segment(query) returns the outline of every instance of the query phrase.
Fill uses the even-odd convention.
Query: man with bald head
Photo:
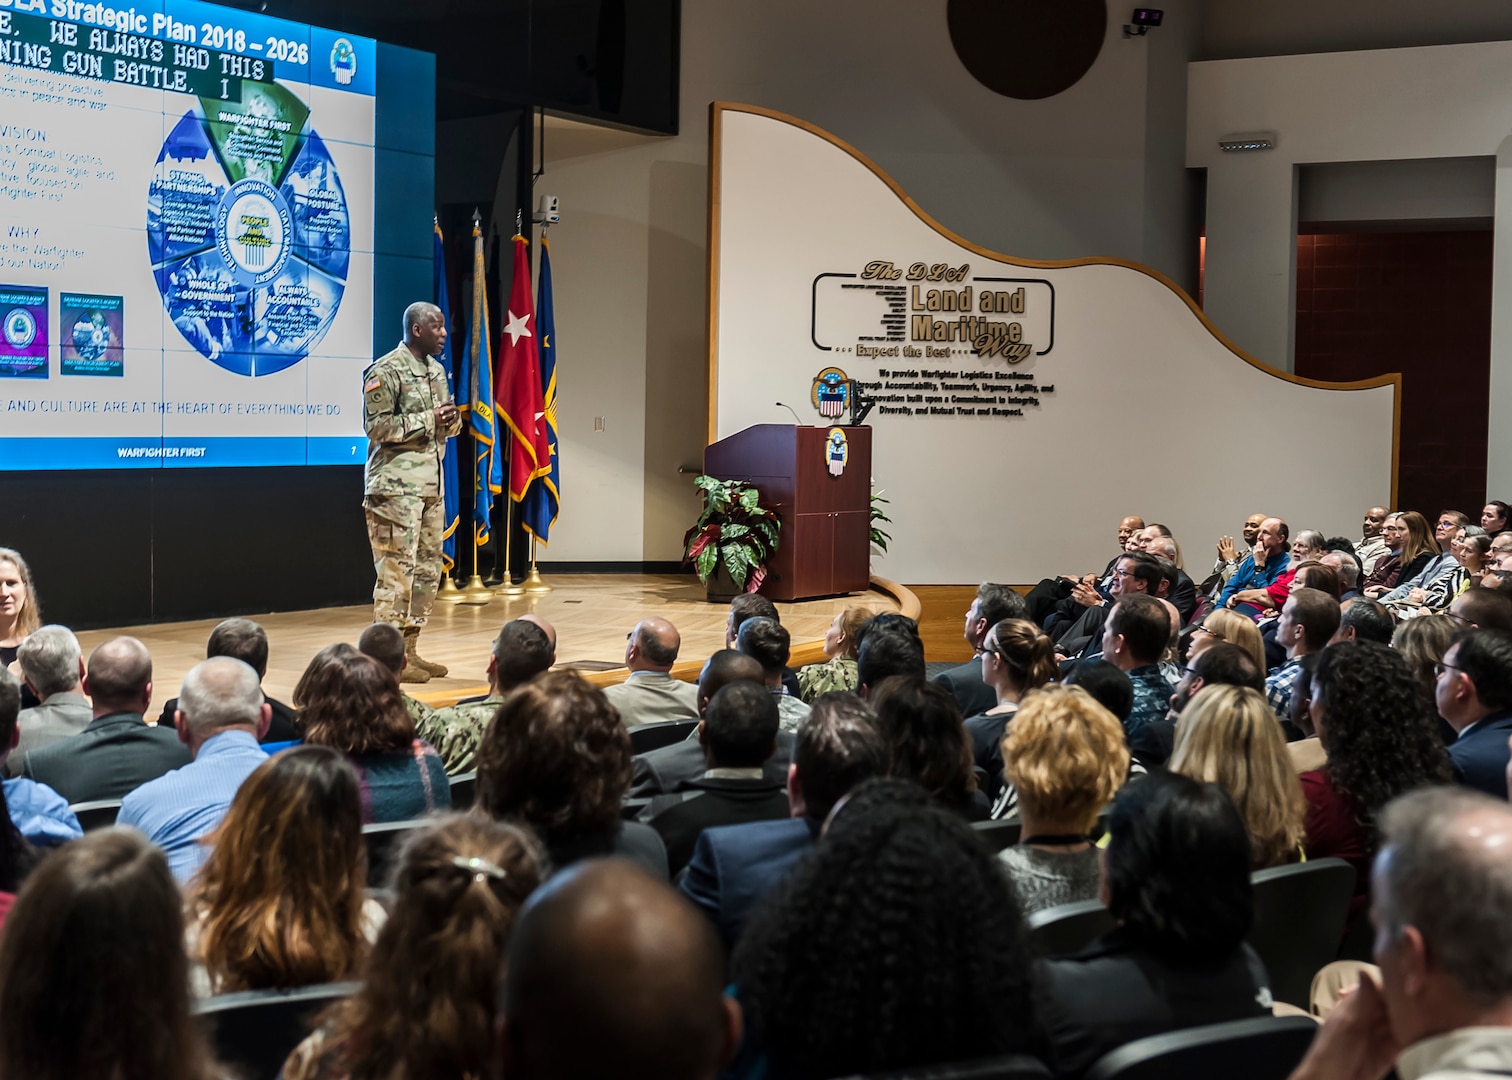
[[[626,728],[653,723],[694,720],[699,718],[698,691],[694,685],[672,678],[670,671],[677,659],[680,647],[680,634],[667,619],[652,617],[640,621],[626,636],[625,665],[630,674],[623,683],[605,688],[605,695],[618,711]]]
[[[1368,575],[1382,556],[1389,550],[1383,535],[1384,524],[1389,512],[1388,507],[1374,506],[1366,511],[1362,527],[1362,538],[1355,546],[1355,553],[1362,565],[1363,573]]]
[[[1217,602],[1219,606],[1239,609],[1241,613],[1256,618],[1261,610],[1256,605],[1262,601],[1266,590],[1279,579],[1289,565],[1289,527],[1284,520],[1272,516],[1262,522],[1253,548],[1240,564],[1222,591]]]
[[[164,851],[171,871],[182,885],[207,859],[211,849],[200,840],[218,827],[240,785],[269,755],[258,745],[271,720],[271,706],[264,700],[257,671],[242,660],[224,656],[210,658],[193,668],[184,679],[174,720],[178,736],[193,756],[193,762],[144,784],[124,798],[117,824],[133,826]]]
[[[1366,1080],[1386,1075],[1393,1065],[1403,1080],[1487,1080],[1512,1074],[1512,927],[1505,915],[1512,906],[1512,810],[1505,801],[1449,788],[1426,788],[1389,803],[1380,819],[1381,846],[1373,864],[1370,919],[1375,929],[1373,952],[1378,971],[1363,972],[1357,991],[1343,999],[1321,1027],[1291,1080]]]
[[[712,1080],[732,1058],[741,1038],[740,1006],[724,994],[725,970],[721,947],[707,921],[673,891],[627,861],[610,859],[582,862],[557,875],[528,898],[514,926],[500,996],[497,1040],[499,1075],[504,1080]]]
[[[91,699],[93,720],[80,734],[26,753],[21,774],[52,787],[72,803],[122,798],[140,785],[189,763],[192,757],[173,729],[148,725],[144,719],[152,694],[152,659],[145,645],[136,638],[123,636],[106,640],[89,656],[82,688]]]
[[[374,621],[391,623],[400,629],[406,644],[406,664],[400,675],[402,682],[422,682],[448,674],[446,666],[422,659],[417,650],[418,636],[428,620],[440,578],[443,523],[442,468],[448,438],[461,432],[461,422],[444,369],[436,360],[448,336],[444,314],[431,303],[412,303],[404,313],[404,339],[396,348],[370,365],[363,375],[363,424],[370,444],[365,469],[364,507],[375,568]]]

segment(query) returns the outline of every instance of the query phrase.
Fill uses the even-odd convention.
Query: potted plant
[[[685,561],[691,562],[710,599],[728,598],[740,592],[756,592],[767,575],[767,562],[777,548],[779,520],[774,512],[760,505],[758,492],[749,482],[722,479],[700,474],[693,483],[703,494],[703,510],[695,525],[689,529],[684,538]]]

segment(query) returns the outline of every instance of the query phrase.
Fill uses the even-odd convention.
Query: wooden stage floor
[[[552,623],[558,634],[558,665],[622,666],[626,634],[640,618],[654,615],[669,619],[682,636],[680,661],[700,661],[722,646],[728,606],[709,603],[695,577],[684,575],[563,575],[548,579],[554,592],[526,597],[497,597],[487,605],[437,604],[421,640],[423,656],[450,666],[451,675],[405,689],[434,703],[475,693],[486,684],[485,672],[492,641],[503,623],[533,611]],[[371,606],[359,606],[248,616],[266,628],[270,642],[269,668],[263,685],[270,696],[286,702],[310,658],[324,646],[341,640],[352,644],[371,621]],[[204,657],[204,644],[218,619],[93,630],[78,634],[86,656],[99,643],[120,633],[138,637],[149,647],[154,659],[154,714],[165,700],[176,695],[184,674]],[[853,596],[777,605],[783,623],[792,636],[794,649],[804,643],[821,642],[836,612],[852,604],[878,611],[899,609],[893,597],[875,590]]]

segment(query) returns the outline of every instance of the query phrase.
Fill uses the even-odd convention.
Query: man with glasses
[[[1155,595],[1166,577],[1157,558],[1138,552],[1123,556],[1115,563],[1109,588],[1110,600],[1105,601],[1101,606],[1088,608],[1078,620],[1056,641],[1057,662],[1083,658],[1090,652],[1097,652],[1105,622],[1113,604],[1124,596],[1138,594]]]
[[[1445,510],[1440,512],[1435,523],[1435,538],[1441,552],[1429,561],[1421,571],[1409,580],[1402,580],[1390,591],[1377,597],[1381,602],[1389,604],[1409,600],[1414,590],[1424,590],[1444,576],[1450,574],[1459,565],[1452,552],[1451,543],[1461,529],[1467,529],[1467,535],[1479,535],[1482,530],[1477,526],[1470,525],[1469,518],[1459,511]]]
[[[1512,632],[1512,597],[1502,590],[1477,586],[1467,589],[1452,602],[1446,614],[1463,630],[1475,628],[1499,630]]]
[[[1364,573],[1368,575],[1374,568],[1375,564],[1388,550],[1383,534],[1383,527],[1389,512],[1387,508],[1375,505],[1367,510],[1362,527],[1362,539],[1355,545],[1355,553],[1361,562]]]
[[[1511,754],[1508,737],[1512,735],[1512,634],[1503,631],[1478,629],[1463,634],[1449,649],[1436,667],[1435,702],[1439,713],[1458,734],[1448,751],[1459,783],[1503,800],[1507,800],[1507,768]]]

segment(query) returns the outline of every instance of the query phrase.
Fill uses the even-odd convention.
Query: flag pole
[[[530,547],[530,566],[528,575],[523,585],[523,592],[531,594],[549,593],[555,588],[543,580],[539,572],[536,561],[536,539],[532,535]]]
[[[523,595],[528,591],[525,585],[513,583],[510,555],[513,520],[513,500],[506,499],[506,512],[504,532],[504,556],[502,581],[496,590],[497,595],[514,597]]]
[[[493,599],[493,592],[484,583],[479,573],[479,542],[477,525],[475,521],[470,529],[472,548],[472,574],[466,586],[460,590],[462,604],[485,605]],[[473,214],[474,242],[477,246],[481,219],[480,211],[476,207]],[[475,309],[481,286],[475,275],[474,287]],[[470,335],[476,348],[479,331],[475,324]],[[480,357],[486,355],[486,343],[479,350]],[[475,463],[474,469],[475,497],[477,480]]]
[[[456,604],[462,599],[461,592],[456,586],[452,572],[455,568],[455,558],[452,568],[446,569],[442,575],[442,579],[435,598],[436,602],[451,604]],[[433,213],[433,226],[439,233],[439,216]],[[454,455],[457,449],[454,445],[450,450]],[[449,318],[450,312],[443,312],[444,317]],[[445,271],[443,266],[442,271],[443,276]]]

